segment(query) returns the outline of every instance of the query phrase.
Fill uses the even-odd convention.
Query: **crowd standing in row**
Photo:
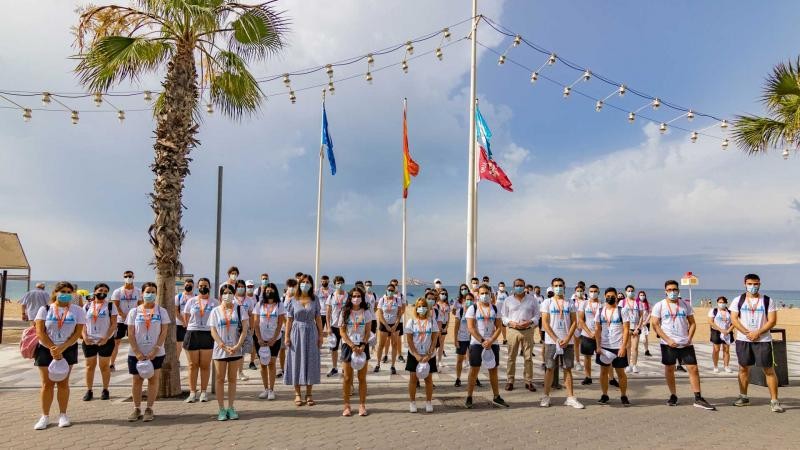
[[[621,405],[632,404],[627,395],[627,372],[638,373],[637,360],[641,337],[649,357],[648,337],[651,329],[659,339],[670,406],[678,405],[675,370],[687,370],[696,407],[712,411],[716,408],[703,398],[693,341],[697,325],[692,305],[681,298],[678,282],[669,279],[664,286],[665,298],[651,307],[644,292],[628,285],[622,293],[611,287],[604,289],[579,282],[572,297],[566,299],[566,282],[555,277],[543,296],[540,288],[515,279],[509,293],[502,281],[494,293],[487,277],[462,285],[452,300],[439,280],[406,310],[407,302],[393,279],[381,296],[373,291],[371,281],[359,282],[347,292],[344,278],[323,276],[317,289],[311,276],[300,272],[286,282],[284,293],[262,273],[259,286],[239,279],[239,269],[232,266],[215,299],[209,278],[201,278],[187,281],[175,300],[177,352],[185,349],[189,363],[187,403],[207,402],[212,361],[216,370],[215,388],[220,421],[239,419],[235,406],[237,380],[246,380],[242,365],[249,354],[251,369],[259,367],[264,390],[257,397],[274,401],[276,377],[294,388],[294,405],[314,406],[313,386],[321,382],[321,347],[330,347],[332,367],[327,377],[336,376],[342,363],[343,416],[352,416],[350,397],[358,381],[358,415],[367,416],[367,362],[374,356],[376,373],[384,363],[394,375],[398,359],[409,374],[409,412],[417,412],[416,390],[425,383],[425,412],[433,412],[433,375],[443,366],[450,318],[454,320],[452,343],[456,353],[455,386],[460,388],[463,362],[469,363],[465,407],[471,409],[480,368],[487,369],[495,407],[508,407],[499,390],[500,344],[508,345],[505,391],[515,389],[517,355],[522,355],[524,388],[535,393],[533,379],[534,331],[539,327],[545,378],[540,407],[549,407],[557,368],[562,369],[567,405],[580,410],[585,406],[574,396],[572,368],[584,371],[582,385],[592,385],[592,363],[600,366],[601,405],[609,404],[609,384],[619,388]],[[87,368],[85,401],[92,400],[95,368],[100,367],[102,386],[101,399],[109,399],[109,383],[122,338],[128,337],[127,367],[132,379],[133,408],[127,420],[153,421],[161,367],[165,357],[164,343],[170,328],[170,311],[156,304],[156,284],[148,282],[136,289],[133,271],[124,272],[124,284],[110,293],[109,285],[98,283],[84,307],[76,303],[74,285],[59,281],[49,295],[36,294],[46,303],[31,311],[32,297],[28,298],[26,315],[34,319],[37,340],[32,359],[40,371],[42,415],[34,429],[47,429],[51,405],[57,390],[60,428],[71,425],[67,413],[70,368],[77,363],[79,339]],[[776,304],[760,292],[760,278],[752,273],[743,278],[746,291],[731,302],[723,296],[708,314],[715,374],[721,352],[724,370],[731,373],[729,348],[734,340],[739,369],[739,396],[733,405],[748,406],[749,367],[762,367],[770,391],[770,410],[783,413],[778,397],[778,381],[773,366],[770,330],[777,324]],[[142,389],[147,380],[147,405],[141,409]],[[403,356],[402,335],[406,335],[406,352]]]

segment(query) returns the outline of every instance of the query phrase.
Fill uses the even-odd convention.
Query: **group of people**
[[[358,415],[367,416],[367,362],[374,357],[373,373],[386,363],[395,375],[397,361],[404,362],[408,380],[409,412],[417,412],[416,391],[425,383],[425,412],[433,412],[433,374],[442,368],[450,330],[456,355],[455,386],[460,388],[463,365],[468,364],[465,407],[471,409],[481,367],[488,371],[493,406],[508,407],[499,388],[500,344],[508,345],[505,391],[514,390],[517,356],[522,354],[524,387],[534,393],[533,366],[535,329],[539,327],[545,378],[540,407],[549,407],[558,369],[562,369],[567,407],[584,408],[573,392],[573,367],[584,370],[583,386],[592,384],[592,363],[600,365],[600,405],[610,404],[609,385],[619,387],[621,404],[628,407],[627,371],[636,372],[639,339],[653,331],[660,340],[661,358],[671,406],[678,405],[675,377],[676,367],[686,367],[697,408],[712,410],[716,408],[703,398],[693,341],[697,325],[692,305],[681,298],[679,284],[671,279],[664,284],[665,298],[650,307],[645,294],[628,285],[623,292],[577,283],[574,296],[566,297],[566,281],[555,277],[543,296],[540,288],[515,279],[509,292],[502,281],[495,292],[486,278],[461,285],[452,297],[439,280],[413,303],[408,303],[393,279],[382,293],[375,293],[371,281],[358,282],[347,291],[343,276],[322,277],[317,288],[311,275],[298,272],[281,290],[263,273],[258,284],[239,279],[239,268],[230,267],[227,280],[214,296],[210,279],[185,280],[183,291],[176,295],[172,311],[156,304],[157,285],[148,281],[136,289],[132,270],[123,273],[123,285],[113,291],[104,283],[97,284],[83,308],[74,302],[75,287],[68,282],[59,282],[33,316],[38,342],[33,359],[40,372],[42,416],[33,428],[44,429],[49,425],[52,400],[57,390],[60,427],[68,426],[69,372],[77,362],[79,339],[87,368],[85,401],[92,401],[95,367],[100,366],[102,385],[101,399],[109,399],[109,383],[122,338],[128,337],[127,367],[132,379],[133,408],[128,421],[152,421],[171,320],[175,317],[176,352],[186,351],[189,363],[187,403],[207,402],[212,361],[216,370],[215,387],[219,421],[239,419],[235,406],[237,379],[248,379],[241,370],[248,355],[251,369],[259,367],[263,386],[259,399],[274,400],[276,378],[293,387],[295,406],[314,406],[313,387],[321,381],[321,348],[326,345],[331,349],[331,378],[342,370],[343,416],[352,416],[351,395],[358,380]],[[760,292],[760,278],[753,273],[744,277],[745,293],[730,302],[723,296],[709,315],[715,372],[721,352],[725,370],[729,371],[729,347],[734,344],[739,365],[739,396],[733,405],[748,406],[749,367],[762,367],[769,388],[771,411],[784,412],[778,398],[778,381],[773,365],[770,331],[777,322],[776,303]],[[142,389],[147,380],[146,406],[142,411]]]

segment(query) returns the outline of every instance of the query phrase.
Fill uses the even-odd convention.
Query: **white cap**
[[[434,280],[434,284],[437,283],[441,283],[441,280],[437,278]]]
[[[245,284],[247,285],[245,286],[255,286],[254,281],[252,280],[247,280]]]
[[[546,291],[548,293],[554,292],[553,288],[552,287],[548,287]]]

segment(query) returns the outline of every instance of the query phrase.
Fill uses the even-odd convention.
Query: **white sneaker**
[[[242,372],[239,372],[238,376],[238,380],[243,381],[249,381],[249,377]]]
[[[431,402],[426,402],[425,405],[425,409],[426,413],[432,413],[433,411],[433,407]]]
[[[583,404],[578,401],[576,397],[568,397],[563,405],[567,406],[571,406],[576,409],[584,409],[585,407]]]
[[[577,363],[575,368],[576,368],[577,371],[583,371],[584,369],[582,364],[581,363]]]
[[[267,399],[270,400],[275,400],[275,394],[273,390],[269,390]]]
[[[632,371],[632,366],[628,366],[627,368],[626,366],[625,372],[627,373],[631,373]]]
[[[42,415],[35,425],[33,430],[43,430],[47,428],[49,424],[49,416],[45,415]]]
[[[208,402],[208,397],[206,391],[202,391],[200,394],[199,401],[202,402]]]
[[[639,373],[639,370],[637,365],[633,365],[632,368],[632,372],[635,373]]]
[[[410,402],[409,407],[409,412],[412,413],[416,413],[417,411],[417,406],[415,402]]]
[[[258,395],[258,398],[261,399],[267,399],[269,394],[269,390],[266,390],[266,389]]]
[[[71,423],[67,415],[68,414],[63,413],[59,415],[59,418],[58,427],[64,428],[65,427],[70,427]]]
[[[731,374],[729,373],[733,373],[733,370],[729,367],[725,366],[727,367],[724,367],[725,372]]]
[[[193,392],[193,391],[189,393],[189,395],[185,401],[187,403],[193,403],[197,401],[197,396],[196,392]]]
[[[718,367],[714,367],[712,371],[715,374],[719,374],[720,371],[719,371]]]
[[[541,398],[540,403],[540,407],[550,407],[550,398],[549,396],[545,396]]]

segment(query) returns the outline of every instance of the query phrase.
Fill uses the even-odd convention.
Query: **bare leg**
[[[723,363],[725,368],[729,367],[730,361],[730,346],[728,345],[723,345],[722,352],[723,350]],[[716,362],[715,365],[716,367]]]
[[[274,387],[276,378],[276,365],[274,360],[271,360],[269,366],[268,365],[269,385],[269,389],[274,391]]]
[[[285,367],[286,354],[286,350],[282,347],[279,352],[279,356],[280,362],[281,371],[284,371]]]
[[[54,396],[54,391],[55,383],[50,380],[47,367],[39,367],[41,382],[40,398],[42,413],[44,415],[49,415],[50,410]]]
[[[131,388],[133,403],[135,408],[140,408],[141,404],[143,379],[137,375],[132,375],[132,388]]]
[[[676,388],[675,375],[676,365],[664,365],[665,373],[665,378],[671,395],[676,395]]]
[[[112,352],[111,359],[111,365],[115,365],[117,356],[121,342],[121,339],[115,339],[114,341],[115,343],[114,348]]]
[[[95,368],[97,364],[97,356],[93,356],[95,357],[86,358],[85,363],[86,368],[85,377],[86,386],[87,390],[93,390],[93,383],[95,371]]]
[[[488,370],[489,374],[490,382],[493,393],[495,397],[499,396],[498,375],[498,369],[495,367],[496,368]]]
[[[778,400],[778,380],[777,375],[773,367],[763,368],[767,383],[770,394],[771,400]]]
[[[545,372],[544,384],[545,396],[549,396],[551,391],[551,389],[554,373],[554,369],[548,368]]]
[[[345,408],[350,406],[350,398],[352,386],[353,371],[352,367],[350,363],[344,362],[343,365],[343,400]]]
[[[60,413],[64,414],[67,412],[67,408],[68,404],[70,391],[69,382],[72,367],[70,365],[70,371],[65,379],[57,383],[58,392],[57,393],[57,402],[59,407]]]
[[[592,357],[590,356],[584,356],[584,369],[585,377],[587,378],[591,378],[592,374],[592,369],[591,365]]]
[[[197,380],[199,369],[200,363],[200,359],[199,350],[187,350],[187,355],[189,362],[189,386],[191,392],[197,392]]]
[[[463,367],[463,363],[465,358],[465,355],[457,355],[456,374],[456,378],[460,380],[462,372]]]
[[[630,345],[629,343],[631,365],[637,365],[638,361],[638,350],[640,337],[637,333],[636,335],[630,335]]]
[[[397,360],[397,356],[400,351],[401,346],[400,341],[400,336],[398,331],[392,334],[392,351],[391,366],[395,366],[396,360]]]
[[[269,370],[271,367],[274,371],[274,359],[271,358],[268,366],[259,365],[263,388],[266,390],[269,389]]]
[[[609,374],[611,370],[611,366],[601,366],[600,371],[600,382],[602,395],[608,395],[609,378]]]
[[[433,389],[433,387],[432,374],[429,374],[425,379],[425,383],[426,401],[428,402],[432,401]]]
[[[700,387],[700,380],[699,371],[697,365],[688,365],[687,363],[686,367],[689,374],[690,383],[694,393],[701,392]]]
[[[160,380],[160,369],[156,369],[153,375],[148,379],[147,398],[147,407],[152,408],[157,398]],[[140,393],[141,391],[141,384],[140,386]]]
[[[200,374],[201,390],[206,392],[208,385],[209,380],[211,372],[211,368],[212,350],[198,350],[199,354],[199,362]]]
[[[103,389],[107,389],[109,388],[111,372],[110,371],[110,357],[99,357],[99,367],[100,367]]]
[[[244,356],[243,358],[236,361],[229,362],[227,367],[228,375],[228,408],[233,409],[236,396],[237,388],[237,372],[241,370],[244,359]]]
[[[367,382],[366,378],[367,374],[367,364],[363,368],[359,370],[357,374],[359,381],[359,399],[361,407],[366,405],[367,389]]]
[[[720,349],[720,345],[717,344],[713,344],[712,357],[713,366],[715,369],[718,368],[719,355]]]
[[[229,363],[227,361],[219,360],[213,360],[216,370],[215,388],[217,401],[219,409],[223,409],[225,406],[224,401],[225,397],[225,393],[224,389],[226,376],[228,375],[228,367]]]
[[[618,379],[621,396],[627,396],[627,383],[628,379],[624,369],[620,368],[616,368],[615,371],[617,375]],[[609,370],[610,373],[610,367]],[[606,387],[607,390],[607,384]]]
[[[468,377],[468,382],[467,397],[471,397],[473,393],[480,367],[470,367]]]
[[[746,396],[747,394],[749,382],[749,366],[740,366],[739,368],[738,377],[740,392],[741,395]]]
[[[417,379],[416,372],[411,372],[409,378],[408,386],[409,398],[411,402],[415,402],[416,392],[416,387]]]
[[[564,374],[564,379],[566,386],[567,394],[568,398],[574,396],[573,389],[573,384],[572,369],[563,368]]]

